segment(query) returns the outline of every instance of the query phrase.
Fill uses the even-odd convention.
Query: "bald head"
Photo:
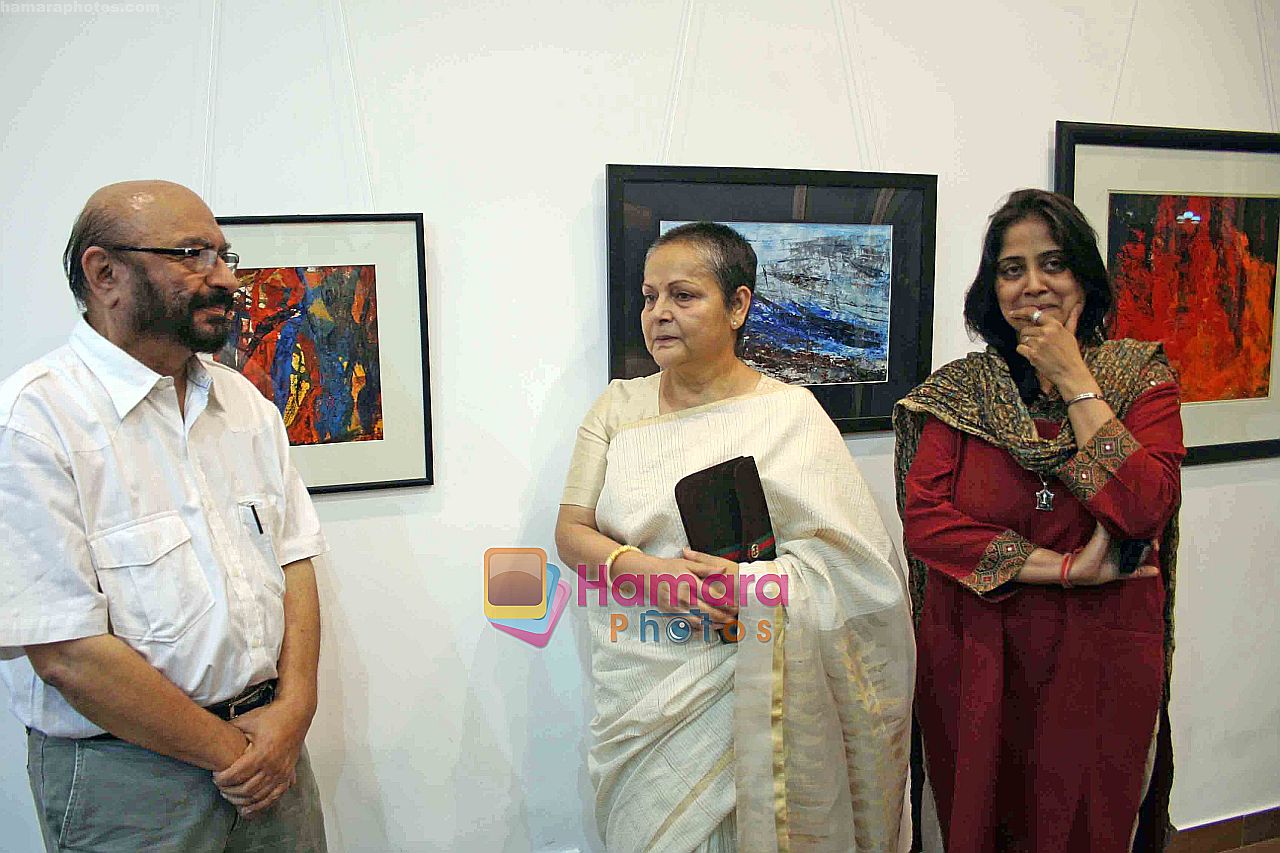
[[[105,186],[92,194],[74,224],[63,258],[63,264],[72,292],[81,307],[85,306],[90,294],[82,261],[85,251],[91,247],[125,244],[173,245],[175,223],[191,220],[191,216],[213,220],[213,215],[198,195],[182,185],[162,180],[143,180],[122,182]]]

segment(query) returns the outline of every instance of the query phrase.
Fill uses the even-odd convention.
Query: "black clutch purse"
[[[1151,540],[1135,539],[1127,539],[1119,541],[1117,558],[1118,570],[1121,575],[1131,574],[1140,566],[1142,557],[1151,543]]]
[[[728,460],[684,477],[675,485],[675,497],[690,548],[735,562],[776,559],[776,543],[766,500],[753,456],[745,456]],[[728,642],[734,642],[723,629],[720,635]]]

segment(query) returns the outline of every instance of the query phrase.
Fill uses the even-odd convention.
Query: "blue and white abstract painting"
[[[891,225],[751,222],[725,222],[750,242],[757,255],[758,267],[754,298],[745,329],[743,359],[754,368],[789,383],[806,385],[887,382],[893,229]],[[663,233],[685,222],[663,220],[659,228]]]

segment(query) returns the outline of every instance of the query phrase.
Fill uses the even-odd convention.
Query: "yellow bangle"
[[[616,559],[622,554],[631,551],[639,552],[641,550],[635,546],[629,545],[621,545],[610,553],[606,559],[605,563],[606,571],[606,577],[611,578],[612,565]]]

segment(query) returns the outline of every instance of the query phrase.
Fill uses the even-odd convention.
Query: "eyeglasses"
[[[228,251],[220,252],[216,249],[191,247],[181,248],[169,248],[147,247],[124,245],[113,245],[106,247],[115,250],[151,253],[179,257],[187,259],[194,259],[194,269],[198,272],[208,272],[214,268],[218,259],[221,258],[232,272],[236,271],[239,261],[238,254]]]

